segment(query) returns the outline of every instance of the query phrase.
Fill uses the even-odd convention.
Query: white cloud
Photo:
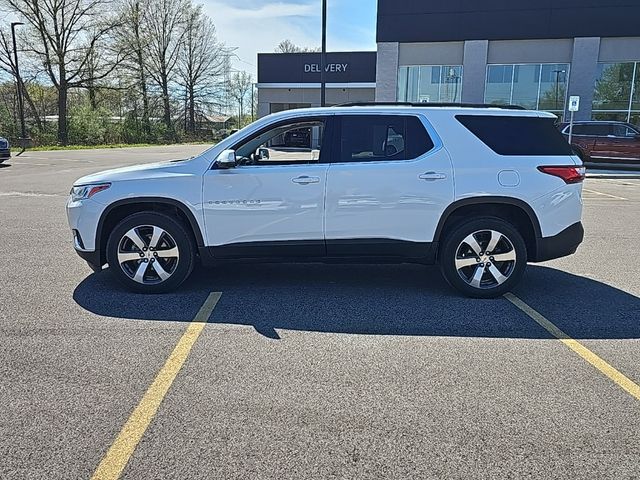
[[[289,2],[276,2],[266,3],[256,8],[238,6],[238,1],[231,5],[222,0],[205,0],[204,7],[216,26],[219,39],[231,47],[238,47],[236,54],[242,59],[234,61],[234,68],[248,71],[255,76],[257,71],[257,52],[273,52],[278,43],[287,38],[296,44],[303,46],[314,47],[320,44],[320,3],[315,4],[304,4]]]

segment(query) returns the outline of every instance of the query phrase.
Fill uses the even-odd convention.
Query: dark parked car
[[[572,145],[587,166],[611,168],[612,167],[640,167],[640,128],[628,123],[613,121],[582,121],[573,123]],[[569,135],[569,123],[562,123],[559,128],[567,139]]]
[[[11,157],[10,150],[10,146],[8,141],[4,138],[0,137],[0,164]]]

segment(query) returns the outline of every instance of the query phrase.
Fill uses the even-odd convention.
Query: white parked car
[[[74,184],[66,209],[77,253],[96,271],[108,263],[113,274],[132,290],[150,294],[176,289],[189,275],[196,264],[213,265],[222,260],[247,259],[312,262],[330,260],[438,263],[448,283],[468,296],[493,298],[511,289],[520,279],[528,262],[540,262],[574,253],[583,238],[581,189],[585,168],[554,125],[554,115],[508,108],[390,105],[373,105],[292,110],[264,117],[193,159],[116,169],[83,177]],[[309,134],[293,148],[285,142],[287,132],[303,129]]]

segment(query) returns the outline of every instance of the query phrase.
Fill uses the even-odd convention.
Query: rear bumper
[[[537,262],[541,262],[570,255],[576,252],[578,246],[582,243],[584,236],[584,229],[581,222],[577,222],[556,235],[550,237],[538,238],[536,246],[536,257],[530,261]]]

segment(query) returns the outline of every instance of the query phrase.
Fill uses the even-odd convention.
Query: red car
[[[640,130],[635,126],[629,123],[613,121],[582,121],[573,123],[572,145],[587,166],[602,168],[640,168]],[[569,138],[569,123],[563,123],[558,126],[565,137]]]

